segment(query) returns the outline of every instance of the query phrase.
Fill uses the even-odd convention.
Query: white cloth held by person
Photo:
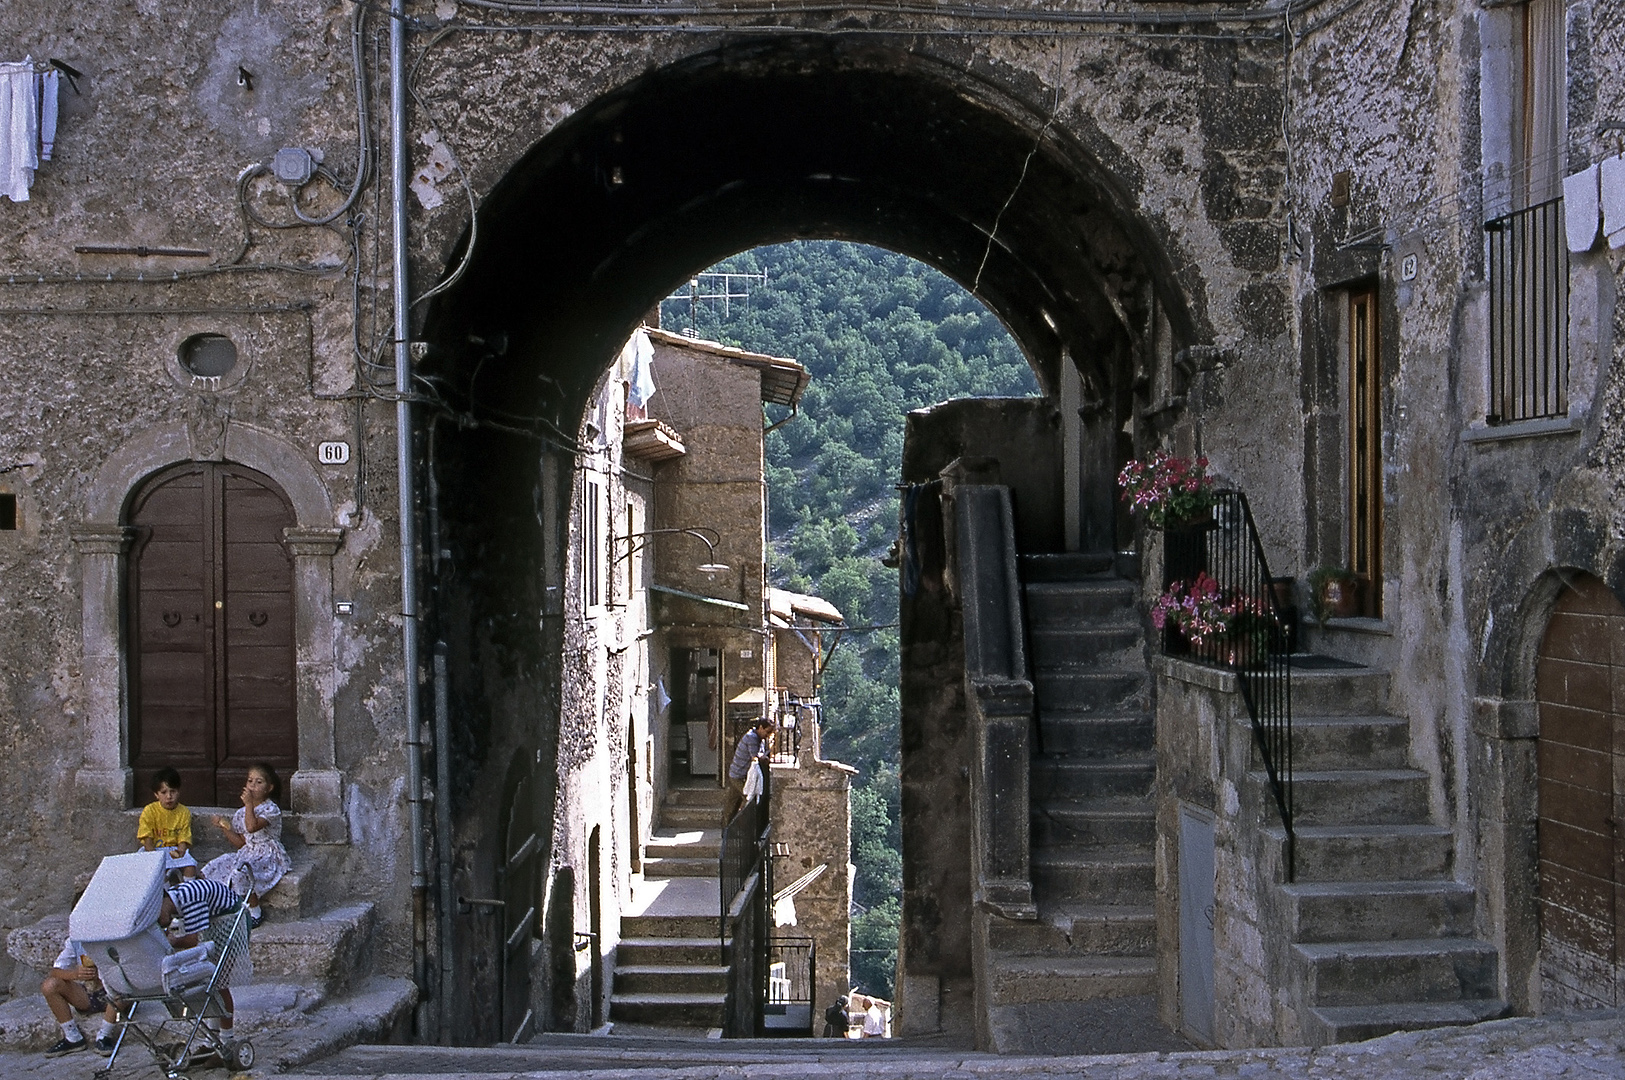
[[[748,803],[757,801],[761,794],[764,783],[759,760],[753,759],[743,785],[744,801]]]

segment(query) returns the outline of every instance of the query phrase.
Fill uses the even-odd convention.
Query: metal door
[[[288,774],[298,765],[292,563],[284,545],[284,530],[296,524],[287,498],[269,477],[229,463],[195,462],[164,471],[142,487],[132,500],[127,520],[137,535],[128,566],[132,765],[141,776],[169,764],[180,770],[189,802],[235,806],[249,766],[264,760]]]
[[[1215,821],[1211,814],[1182,804],[1179,810],[1180,838],[1178,866],[1179,886],[1179,988],[1181,1025],[1189,1033],[1209,1045],[1213,1043],[1214,1021]]]

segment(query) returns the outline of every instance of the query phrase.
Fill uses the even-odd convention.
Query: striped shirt
[[[241,902],[241,898],[233,889],[221,882],[204,878],[185,879],[168,891],[182,922],[183,934],[201,934],[207,932],[214,918],[234,911]]]
[[[728,775],[731,779],[742,780],[747,776],[752,758],[765,756],[763,744],[764,740],[755,728],[745,733],[739,742],[728,770]]]

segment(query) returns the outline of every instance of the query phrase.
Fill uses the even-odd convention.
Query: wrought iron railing
[[[767,981],[764,994],[764,1033],[779,1035],[811,1035],[813,1031],[813,1007],[817,978],[815,941],[810,937],[773,935],[768,939],[765,966]]]
[[[772,895],[770,798],[771,770],[763,768],[760,797],[745,803],[722,830],[719,863],[719,950],[722,965],[728,968],[724,1031],[725,1037],[753,1037],[759,1033],[767,987],[767,939],[770,924],[769,899]]]
[[[1222,491],[1205,518],[1165,529],[1164,588],[1180,582],[1187,588],[1203,574],[1213,580],[1213,596],[1229,609],[1229,630],[1205,635],[1197,644],[1170,623],[1164,630],[1164,651],[1207,665],[1234,671],[1250,718],[1251,727],[1285,831],[1285,879],[1292,882],[1295,872],[1295,840],[1292,781],[1291,622],[1289,603],[1278,595],[1246,497],[1240,491]]]
[[[1493,219],[1485,224],[1489,247],[1487,273],[1490,296],[1490,399],[1487,419],[1491,424],[1567,415],[1569,262],[1563,217],[1563,200],[1559,198]]]

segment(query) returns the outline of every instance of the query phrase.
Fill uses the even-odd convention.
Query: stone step
[[[1403,768],[1409,766],[1410,731],[1408,721],[1399,717],[1383,715],[1351,715],[1347,716],[1301,715],[1295,704],[1292,725],[1292,757],[1295,770],[1354,768]],[[1262,768],[1261,751],[1253,740],[1253,767]]]
[[[708,858],[716,861],[720,854],[721,831],[718,827],[683,831],[655,831],[645,844],[644,850],[647,857],[664,858]]]
[[[1150,852],[1155,841],[1155,809],[1151,797],[1131,798],[1119,797],[1069,800],[1049,799],[1034,803],[1031,809],[1031,841],[1034,848],[1069,846],[1079,847],[1139,845]]]
[[[716,932],[720,924],[713,926],[713,933],[706,937],[623,937],[616,947],[617,970],[621,965],[716,964],[721,956],[721,946]]]
[[[1155,948],[1155,910],[1151,905],[1106,905],[1073,904],[1042,908],[1039,920],[1014,920],[992,917],[988,921],[989,943],[993,949],[1012,955],[1063,955],[1152,956]]]
[[[1018,555],[1018,573],[1022,583],[1049,582],[1070,583],[1094,579],[1110,580],[1116,575],[1118,559],[1114,552],[1069,552],[1065,553],[1030,553]]]
[[[1427,774],[1415,769],[1294,770],[1293,781],[1294,820],[1297,825],[1387,824],[1426,824],[1429,815]],[[1251,785],[1268,804],[1266,821],[1275,815],[1266,773],[1257,771],[1248,774]]]
[[[1144,905],[1152,902],[1155,891],[1154,857],[1147,847],[1128,848],[1070,849],[1038,849],[1032,852],[1031,869],[1035,892],[1045,901],[1052,903],[1067,901],[1117,905]]]
[[[650,857],[646,854],[642,862],[642,870],[645,878],[704,877],[716,878],[719,871],[718,856],[704,857]]]
[[[1155,758],[1150,756],[1125,756],[1112,759],[1078,759],[1046,757],[1035,758],[1030,764],[1030,793],[1033,800],[1135,796],[1150,796],[1155,779]]]
[[[668,787],[661,808],[682,806],[689,807],[699,806],[714,807],[720,814],[725,792],[719,787],[710,784],[703,786]]]
[[[1325,942],[1438,937],[1464,937],[1472,932],[1477,896],[1472,886],[1452,881],[1410,881],[1298,882],[1282,886],[1287,934],[1296,942]]]
[[[1029,625],[1035,628],[1041,625],[1059,622],[1067,623],[1138,619],[1137,588],[1128,581],[1109,579],[1090,579],[1076,582],[1030,583],[1023,587],[1024,604]]]
[[[315,871],[312,860],[307,858],[296,863],[291,871],[284,875],[272,889],[261,895],[261,904],[269,921],[297,920],[314,913],[316,908],[314,883],[319,876]]]
[[[617,964],[614,971],[614,990],[617,995],[668,994],[726,994],[729,967],[713,963],[708,965],[702,964]],[[717,955],[713,952],[713,962]]]
[[[371,902],[334,908],[311,918],[286,922],[268,921],[250,934],[250,953],[256,978],[274,982],[298,982],[322,987],[331,995],[341,994],[352,979],[367,974],[361,960],[368,950],[376,917],[375,905]]]
[[[657,830],[664,832],[715,829],[720,830],[722,806],[685,805],[663,805],[659,810],[657,816]]]
[[[1453,864],[1454,836],[1448,827],[1425,824],[1395,824],[1387,825],[1304,825],[1296,828],[1296,881],[1423,880],[1449,878]],[[1286,832],[1278,824],[1264,829],[1268,841],[1265,850],[1275,880],[1286,880],[1281,865]]]
[[[687,1027],[710,1028],[723,1026],[726,995],[719,993],[642,993],[638,994],[613,994],[610,1000],[610,1016],[613,1021],[667,1027]]]
[[[1485,1000],[1495,997],[1498,962],[1496,947],[1486,942],[1465,938],[1432,938],[1428,939],[1293,944],[1292,952],[1303,971],[1306,1003],[1316,1007],[1390,1004],[1403,1001],[1426,1002]]]
[[[1063,710],[1076,713],[1098,713],[1115,715],[1146,710],[1149,705],[1149,678],[1142,672],[1097,671],[1064,669],[1060,670],[1041,670],[1034,673],[1035,698],[1040,712]]]
[[[720,896],[716,915],[623,915],[621,921],[621,932],[625,937],[639,939],[688,939],[709,938],[715,941],[720,932]]]
[[[1151,957],[1117,956],[1000,956],[993,959],[990,981],[990,1006],[1039,1002],[1072,1001],[1151,994],[1155,992],[1155,962]]]
[[[1074,667],[1121,669],[1143,668],[1145,661],[1142,632],[1137,622],[1132,624],[1053,624],[1034,627],[1028,635],[1029,656],[1035,671],[1063,670]]]
[[[1384,1004],[1322,1007],[1309,1010],[1312,1023],[1305,1025],[1316,1044],[1362,1041],[1397,1032],[1474,1024],[1500,1018],[1509,1012],[1506,1001],[1490,998],[1447,1002],[1423,1002],[1409,1001]]]
[[[1046,708],[1040,711],[1038,740],[1034,752],[1072,757],[1109,757],[1124,753],[1150,752],[1154,744],[1154,719],[1144,711],[1115,715],[1104,713],[1076,713],[1064,710]]]
[[[1378,716],[1386,713],[1390,681],[1389,672],[1367,668],[1301,669],[1294,666],[1291,673],[1291,694],[1294,714],[1306,716]]]

